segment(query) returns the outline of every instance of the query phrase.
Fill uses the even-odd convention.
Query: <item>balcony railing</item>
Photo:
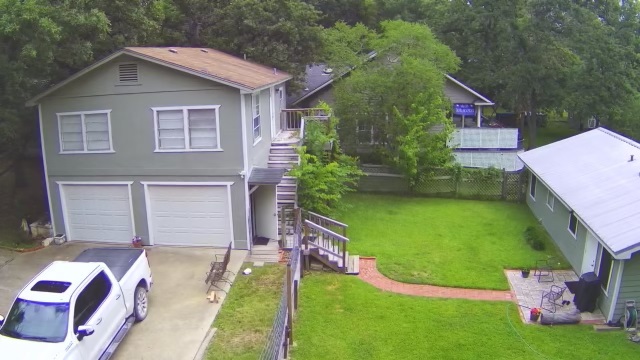
[[[281,131],[296,131],[301,129],[302,125],[302,119],[305,118],[309,119],[326,120],[329,118],[329,114],[324,111],[324,109],[316,108],[306,108],[302,109],[281,109]]]
[[[518,134],[518,128],[459,128],[454,130],[451,139],[448,143],[448,146],[459,149],[519,149]]]

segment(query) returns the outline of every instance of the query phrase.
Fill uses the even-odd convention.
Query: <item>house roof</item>
[[[458,85],[472,94],[480,99],[480,101],[473,102],[477,105],[494,105],[494,102],[485,97],[474,90],[460,81],[447,74],[445,74],[446,78]]]
[[[307,65],[305,76],[305,88],[301,91],[292,95],[287,98],[287,104],[295,105],[309,97],[333,83],[334,77],[328,67],[324,64],[319,64],[315,65]]]
[[[287,81],[292,78],[288,73],[233,56],[217,50],[209,48],[165,47],[126,47],[78,72],[28,101],[27,105],[31,106],[36,104],[40,99],[100,66],[122,55],[127,55],[161,65],[209,80],[217,82],[249,92]]]
[[[528,168],[591,230],[614,255],[629,254],[640,249],[640,182],[640,144],[603,128],[598,128],[518,155]]]
[[[286,169],[274,168],[253,168],[250,176],[248,180],[249,185],[276,185],[280,183],[284,174],[286,171]]]

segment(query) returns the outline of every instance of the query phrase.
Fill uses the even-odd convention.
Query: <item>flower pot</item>
[[[540,316],[541,315],[537,314],[530,313],[530,321],[537,322]]]
[[[528,278],[530,274],[530,270],[522,270],[522,277],[524,278]]]

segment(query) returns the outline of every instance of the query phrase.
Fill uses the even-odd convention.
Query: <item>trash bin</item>
[[[600,280],[594,272],[588,272],[583,274],[582,274],[579,280],[574,298],[574,303],[577,309],[581,312],[593,312],[596,308],[597,300],[600,294]]]

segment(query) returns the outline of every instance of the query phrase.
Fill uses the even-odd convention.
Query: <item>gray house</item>
[[[579,275],[594,271],[601,283],[601,293],[597,304],[608,320],[616,320],[623,314],[625,300],[640,300],[640,144],[603,128],[599,128],[520,154],[522,160],[531,173],[528,190],[527,203],[534,214],[541,222],[570,263],[574,271]]]
[[[285,170],[270,168],[269,159],[272,142],[280,131],[280,111],[285,105],[285,82],[290,78],[289,74],[211,49],[189,48],[125,48],[79,72],[29,101],[29,105],[38,107],[45,171],[51,218],[55,233],[65,233],[69,240],[120,243],[129,243],[134,235],[141,236],[147,245],[227,246],[231,241],[236,249],[249,249],[255,237],[278,238],[277,187]]]

